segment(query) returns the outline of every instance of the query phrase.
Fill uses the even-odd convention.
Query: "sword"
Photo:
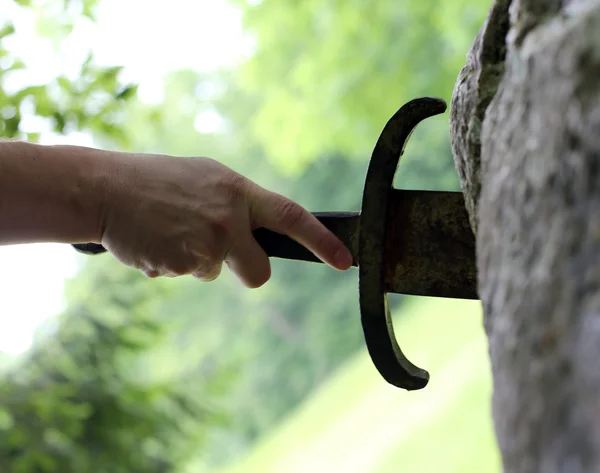
[[[475,241],[461,192],[407,190],[393,189],[393,180],[407,141],[415,127],[426,118],[443,113],[446,109],[446,103],[440,99],[426,97],[412,100],[400,108],[386,124],[374,148],[366,176],[360,212],[314,212],[313,214],[345,244],[353,255],[353,266],[358,267],[361,322],[368,351],[375,366],[385,380],[394,386],[408,390],[423,389],[430,379],[428,372],[411,364],[397,344],[387,299],[387,293],[467,299],[478,299],[475,253]],[[314,254],[289,237],[260,227],[252,233],[269,257],[321,263]],[[86,254],[99,254],[106,251],[101,245],[91,243],[72,245],[79,251]]]

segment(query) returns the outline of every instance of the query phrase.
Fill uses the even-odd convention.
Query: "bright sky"
[[[97,26],[82,22],[58,54],[49,44],[39,40],[34,31],[33,16],[19,11],[12,0],[0,0],[2,17],[13,21],[17,30],[16,35],[7,46],[25,60],[29,70],[4,84],[5,87],[20,87],[27,82],[41,83],[57,74],[76,72],[78,66],[91,47],[99,63],[125,66],[126,79],[140,83],[140,97],[147,101],[159,101],[161,94],[161,78],[169,71],[190,67],[199,70],[208,70],[237,59],[248,50],[248,42],[242,39],[240,14],[223,0],[174,0],[153,2],[146,0],[101,0]],[[78,255],[67,245],[45,244],[0,247],[0,351],[16,354],[23,352],[30,346],[35,328],[46,319],[60,311],[63,306],[63,281],[73,275],[77,267]],[[46,132],[41,141],[50,144],[62,143],[92,145],[91,138],[80,133],[63,138]],[[40,123],[31,121],[24,126],[38,127]],[[48,2],[40,0],[34,3],[40,6]]]

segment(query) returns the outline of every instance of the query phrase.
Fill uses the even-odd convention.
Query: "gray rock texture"
[[[468,56],[467,63],[458,80],[452,101],[451,126],[453,151],[473,229],[477,236],[478,278],[494,378],[493,412],[505,473],[600,473],[600,0],[496,0]]]

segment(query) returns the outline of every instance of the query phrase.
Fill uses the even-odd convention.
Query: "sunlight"
[[[248,44],[242,36],[241,19],[239,13],[224,1],[199,2],[195,0],[172,0],[168,2],[148,2],[144,0],[100,0],[97,25],[86,22],[81,23],[58,51],[50,41],[39,38],[35,29],[35,18],[31,11],[21,10],[12,2],[0,0],[0,9],[6,18],[14,23],[18,34],[5,43],[23,59],[28,70],[13,74],[5,84],[6,88],[21,88],[24,84],[43,83],[58,74],[74,75],[90,48],[101,65],[125,65],[123,80],[139,82],[141,98],[147,102],[158,102],[162,96],[161,78],[168,72],[183,68],[207,71],[238,60],[245,53]],[[73,275],[76,269],[76,253],[67,245],[38,244],[0,247],[0,351],[18,355],[30,347],[34,331],[45,320],[60,311],[63,306],[63,288],[65,279]],[[28,131],[43,131],[41,141],[45,144],[69,144],[92,146],[94,141],[85,133],[74,133],[65,137],[49,133],[46,124],[38,120],[27,121],[27,116],[24,123]],[[210,126],[216,122],[205,120],[195,125]]]
[[[0,286],[2,290],[2,296],[0,300],[0,350],[10,354],[18,354],[29,348],[35,330],[43,321],[63,308],[63,287],[64,279],[72,276],[76,269],[76,252],[67,245],[47,244],[31,244],[0,247]]]

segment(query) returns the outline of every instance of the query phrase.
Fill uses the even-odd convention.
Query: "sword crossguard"
[[[446,104],[442,99],[424,97],[412,100],[401,107],[386,124],[374,148],[365,180],[362,202],[358,253],[359,289],[361,321],[367,348],[374,365],[386,381],[394,386],[408,390],[416,390],[424,388],[429,380],[429,373],[411,363],[402,352],[396,340],[385,287],[385,265],[383,248],[385,248],[389,198],[397,168],[407,142],[414,128],[424,119],[445,112]]]
[[[359,289],[361,322],[368,351],[376,368],[386,381],[397,387],[409,390],[423,389],[429,381],[428,372],[412,364],[403,353],[396,341],[387,297],[385,254],[386,244],[386,232],[390,227],[388,219],[393,219],[395,214],[390,212],[390,200],[394,198],[393,180],[407,141],[415,127],[424,119],[442,113],[446,110],[446,103],[440,99],[424,97],[412,100],[400,108],[386,124],[374,148],[365,180],[360,216],[354,213],[323,213],[314,215],[350,247],[355,257],[359,272]],[[312,253],[289,237],[264,229],[256,229],[253,233],[257,241],[270,256],[307,261],[320,261]],[[72,245],[77,251],[90,255],[103,253],[107,250],[100,244],[89,243]],[[404,259],[401,252],[396,252],[395,258]],[[448,293],[456,292],[454,286]]]

